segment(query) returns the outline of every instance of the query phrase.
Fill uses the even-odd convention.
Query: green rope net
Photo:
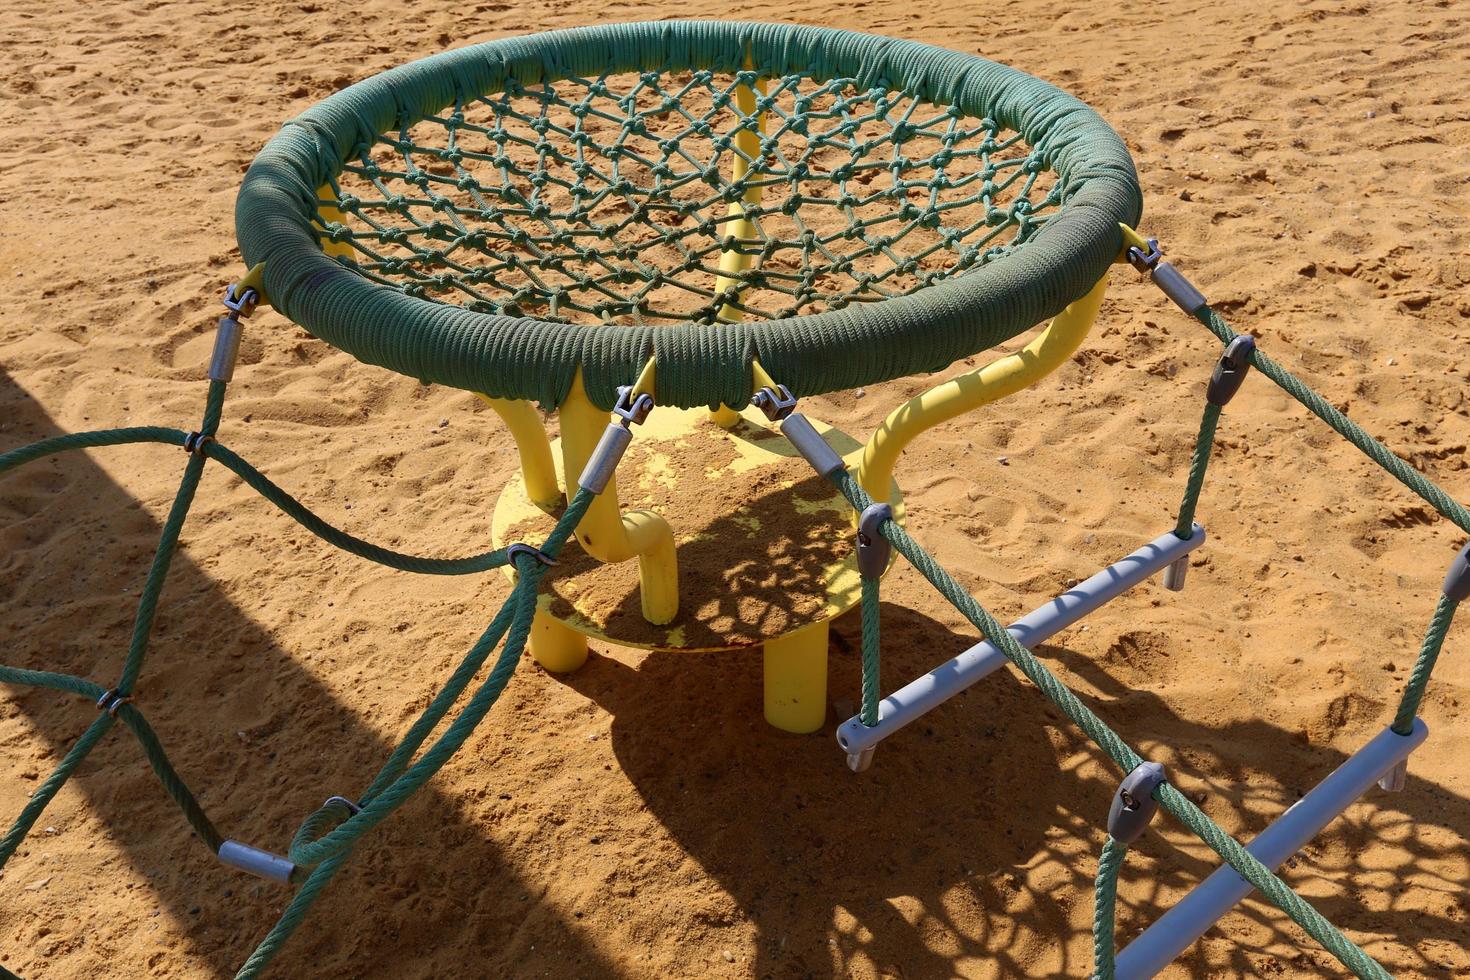
[[[910,42],[822,28],[696,21],[583,28],[491,42],[412,63],[343,90],[287,124],[252,163],[236,205],[237,234],[247,264],[265,263],[265,292],[274,306],[316,335],[361,359],[417,378],[503,397],[560,405],[579,370],[593,403],[610,408],[621,385],[657,356],[659,404],[687,408],[747,401],[754,359],[799,395],[845,389],[940,368],[1028,330],[1089,291],[1121,249],[1119,222],[1135,225],[1143,207],[1134,167],[1122,141],[1088,106],[1043,81],[981,58]]]
[[[527,86],[512,78],[496,95],[461,102],[373,142],[333,179],[321,207],[340,220],[318,219],[322,242],[350,244],[349,264],[368,278],[403,292],[484,312],[552,321],[630,324],[788,318],[906,295],[1012,253],[1030,241],[1061,203],[1062,191],[1043,155],[995,121],[847,77],[817,82],[809,71],[766,80],[753,70],[727,74],[704,70],[596,76]]]
[[[281,312],[367,362],[494,395],[560,403],[579,369],[599,405],[656,354],[661,404],[745,403],[752,358],[798,393],[827,390],[936,367],[1024,329],[1082,295],[1106,270],[1141,206],[1131,162],[1117,137],[1087,107],[1042,82],[978,58],[868,35],[790,26],[688,22],[622,25],[494,42],[420,62],[349,88],[291,123],[252,164],[236,210],[247,262],[266,262],[266,294]],[[220,463],[328,544],[392,568],[428,574],[468,574],[514,564],[518,581],[504,605],[354,804],[335,798],[306,817],[289,848],[295,897],[237,976],[255,977],[268,966],[364,835],[419,790],[464,743],[507,686],[529,635],[543,564],[503,548],[461,558],[423,558],[378,547],[331,526],[217,441],[226,385],[211,381],[199,433],[144,426],[62,436],[0,454],[0,472],[63,451],[145,442],[181,446],[190,452],[141,595],[131,638],[114,688],[67,674],[0,665],[0,682],[85,696],[101,710],[0,840],[2,868],[66,781],[118,720],[136,735],[163,786],[212,853],[224,843],[131,697],[144,666],[159,597],[207,461]],[[891,519],[881,535],[1125,772],[1140,757]],[[1167,782],[1154,793],[1160,804],[1359,977],[1381,980],[1387,973]],[[1258,350],[1250,363],[1457,525],[1470,531],[1470,513]],[[1395,731],[1412,723],[1459,601],[1441,600],[1399,708]],[[1099,977],[1111,975],[1117,879],[1126,848],[1108,845],[1099,868],[1095,943]],[[876,722],[879,690],[878,582],[864,582],[863,721]],[[1205,412],[1178,527],[1187,532],[1205,477],[1219,411]],[[585,488],[573,496],[541,550],[555,556],[593,500]],[[873,502],[845,470],[829,476],[857,511]],[[1195,314],[1223,342],[1235,335],[1208,307]]]

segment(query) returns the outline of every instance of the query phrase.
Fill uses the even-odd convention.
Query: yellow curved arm
[[[918,435],[936,425],[1028,387],[1063,364],[1080,346],[1097,314],[1106,289],[1106,274],[1088,293],[1067,307],[1035,338],[1021,350],[944,383],[913,398],[890,413],[865,446],[858,472],[859,482],[876,501],[888,500],[894,466],[903,449]]]
[[[516,442],[528,497],[531,501],[544,510],[551,510],[561,502],[562,495],[555,472],[549,440],[537,411],[530,402],[497,398],[477,393],[478,397],[491,407],[505,423]]]
[[[601,562],[616,563],[635,557],[639,558],[640,594],[643,618],[655,625],[669,624],[678,612],[678,578],[674,536],[668,523],[658,514],[643,510],[620,513],[615,476],[591,505],[575,532],[584,549]],[[582,471],[608,423],[610,414],[594,406],[587,396],[579,370],[569,394],[560,409],[562,458],[569,498],[576,490],[572,483]]]

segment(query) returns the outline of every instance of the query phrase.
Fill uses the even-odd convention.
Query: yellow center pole
[[[755,86],[738,85],[735,90],[736,107],[744,118],[756,117],[756,129],[742,127],[734,136],[736,150],[732,166],[732,184],[741,181],[751,169],[751,162],[760,158],[764,118],[756,112],[757,97],[764,94],[767,80],[758,80]],[[757,229],[754,221],[746,216],[748,207],[758,206],[762,197],[762,186],[745,188],[741,198],[730,203],[727,212],[728,220],[723,223],[724,234],[744,243],[757,238]],[[752,256],[739,249],[729,249],[721,253],[719,268],[721,275],[717,277],[714,288],[717,295],[733,286],[738,288],[741,284],[740,274],[751,265]],[[726,428],[734,426],[740,417],[737,409],[722,405],[711,413],[712,420]],[[727,302],[716,315],[721,323],[737,323],[742,317],[741,311]],[[746,69],[753,67],[747,58]]]
[[[903,449],[921,433],[941,423],[1030,386],[1060,366],[1078,349],[1095,319],[1105,293],[1106,275],[1085,295],[1064,309],[1039,335],[1019,351],[939,385],[915,397],[893,411],[876,430],[864,448],[858,474],[859,482],[876,501],[888,500],[894,467]]]

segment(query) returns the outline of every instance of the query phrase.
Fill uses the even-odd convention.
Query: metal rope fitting
[[[1468,542],[1451,564],[1443,583],[1442,590],[1445,596],[1457,604],[1470,597],[1470,544]]]
[[[285,857],[233,840],[226,840],[221,846],[216,856],[224,863],[262,878],[280,882],[289,882],[295,867],[294,863]]]
[[[237,360],[242,331],[240,319],[249,317],[254,311],[259,301],[259,293],[253,288],[246,287],[237,297],[238,284],[232,284],[227,289],[222,301],[228,312],[218,321],[215,342],[210,362],[208,376],[210,381],[227,382],[232,380]]]
[[[528,555],[543,565],[549,567],[558,565],[557,561],[540,550],[528,544],[517,542],[507,547],[506,551],[508,560],[513,563],[516,556],[521,554]],[[333,799],[342,799],[335,796]]]
[[[797,399],[784,384],[777,384],[775,390],[768,386],[760,388],[751,398],[751,404],[762,411],[771,422],[785,421],[795,411]]]
[[[189,455],[204,456],[204,448],[209,442],[214,441],[214,437],[195,431],[187,435],[182,447]]]
[[[1250,358],[1255,349],[1254,339],[1248,335],[1238,335],[1229,344],[1216,365],[1207,390],[1207,402],[1222,407],[1227,405],[1243,384],[1250,366]]]
[[[780,423],[780,430],[794,447],[821,476],[826,477],[846,469],[844,461],[826,442],[811,423],[802,414],[794,412]]]
[[[362,811],[361,805],[354,801],[341,796],[331,796],[322,804],[323,808],[336,804],[342,805],[348,812],[350,816],[354,816]]]
[[[259,301],[259,293],[253,288],[248,287],[237,297],[236,292],[240,284],[231,284],[227,289],[222,301],[223,305],[229,310],[231,318],[249,317],[254,311]]]
[[[655,406],[652,395],[645,393],[633,396],[633,386],[622,386],[617,389],[618,398],[613,410],[620,420],[608,425],[589,458],[577,482],[579,486],[600,495],[611,481],[617,466],[632,440],[631,424],[643,424]]]
[[[239,351],[242,332],[240,320],[231,314],[218,320],[215,342],[210,362],[208,376],[211,381],[230,382],[233,376]]]
[[[860,515],[857,532],[857,563],[861,578],[870,580],[880,578],[886,569],[891,555],[891,544],[880,532],[881,524],[892,519],[892,507],[887,503],[874,503],[866,508]]]
[[[1132,245],[1127,251],[1128,262],[1141,273],[1149,274],[1153,282],[1178,306],[1186,313],[1191,315],[1208,304],[1205,296],[1172,265],[1162,261],[1162,253],[1159,249],[1157,239],[1147,239],[1148,251]]]
[[[618,399],[612,411],[623,420],[623,425],[642,424],[655,406],[654,397],[647,393],[638,394],[635,398],[632,386],[622,386],[617,389]]]
[[[1110,836],[1121,844],[1130,844],[1140,836],[1147,827],[1158,808],[1158,804],[1152,795],[1157,788],[1166,781],[1165,769],[1160,763],[1143,762],[1125,776],[1113,798],[1107,822],[1107,829]]]
[[[116,717],[116,713],[123,705],[131,703],[133,699],[131,696],[122,694],[114,688],[103,693],[95,703],[99,711],[105,711],[109,717]]]

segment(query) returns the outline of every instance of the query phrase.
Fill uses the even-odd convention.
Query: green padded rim
[[[236,205],[237,236],[247,265],[265,262],[265,291],[272,305],[310,332],[362,360],[409,376],[495,396],[560,405],[581,365],[588,394],[598,406],[612,407],[617,386],[631,383],[650,356],[658,356],[657,401],[686,408],[747,402],[753,358],[798,396],[836,391],[932,371],[1009,339],[1059,312],[1098,282],[1123,245],[1118,223],[1137,225],[1143,205],[1136,172],[1122,139],[1087,105],[1042,80],[981,58],[915,42],[828,28],[718,21],[674,21],[579,28],[493,41],[412,62],[349,87],[290,120],[259,154],[246,174]],[[508,76],[532,84],[606,71],[741,70],[748,54],[756,69],[780,74],[811,70],[818,81],[847,76],[995,120],[1042,153],[1064,190],[1061,209],[1023,249],[907,296],[799,317],[722,325],[594,326],[475,312],[414,297],[371,281],[323,253],[311,228],[319,187],[374,138],[465,99],[497,93]]]

